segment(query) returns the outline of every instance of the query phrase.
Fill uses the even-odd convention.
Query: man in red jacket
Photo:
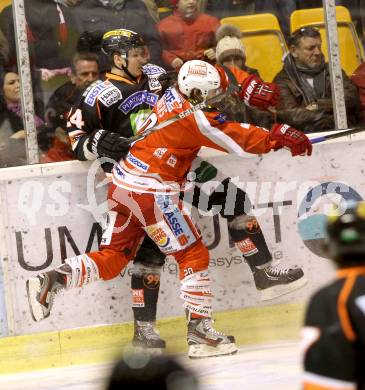
[[[163,50],[162,55],[163,61],[167,66],[178,70],[184,62],[195,59],[215,61],[215,52],[213,48],[215,45],[215,32],[219,26],[219,20],[215,17],[198,11],[197,4],[197,0],[170,0],[176,8],[172,15],[165,18],[157,25],[161,40]]]

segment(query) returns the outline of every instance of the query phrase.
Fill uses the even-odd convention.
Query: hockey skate
[[[60,274],[55,271],[45,272],[27,280],[26,285],[27,295],[31,313],[34,320],[38,322],[48,317],[52,308],[55,295],[66,286],[60,280]]]
[[[235,340],[233,336],[228,336],[215,330],[212,325],[212,319],[208,318],[199,318],[197,319],[191,319],[188,324],[188,331],[187,340],[189,348],[188,356],[193,359],[196,358],[212,357],[216,356],[229,355],[233,354],[237,352],[237,348],[235,344]]]
[[[166,347],[166,342],[160,337],[159,333],[155,328],[155,323],[151,321],[140,321],[136,320],[134,326],[134,337],[132,343],[133,347],[137,350],[141,349],[145,352],[152,354],[161,354]]]
[[[259,290],[261,295],[261,301],[270,300],[291,292],[304,286],[308,282],[304,275],[302,268],[284,269],[280,268],[277,266],[269,266],[263,269],[256,268],[253,272],[254,279],[257,290]]]

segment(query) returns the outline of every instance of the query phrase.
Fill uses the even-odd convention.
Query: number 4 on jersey
[[[81,109],[76,109],[76,111],[70,116],[68,120],[67,127],[72,127],[74,126],[79,129],[82,129],[84,125],[84,122],[82,118],[82,113]]]

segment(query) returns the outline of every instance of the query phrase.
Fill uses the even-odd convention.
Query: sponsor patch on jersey
[[[158,148],[154,150],[153,156],[154,156],[160,159],[161,159],[168,149],[166,148]]]
[[[174,168],[177,162],[177,157],[175,155],[171,154],[166,162],[166,164],[172,167],[173,168]]]
[[[162,195],[158,194],[154,197],[159,208],[162,212],[165,220],[181,247],[185,247],[190,245],[195,242],[195,236],[178,207],[173,203],[168,195]]]
[[[244,256],[250,256],[259,252],[257,248],[250,238],[246,238],[245,240],[242,240],[236,243],[238,247]]]
[[[111,83],[107,81],[103,82],[99,80],[98,82],[92,84],[89,89],[84,93],[86,93],[85,98],[85,103],[89,105],[90,106],[94,106],[97,96],[103,91],[109,87]]]
[[[144,171],[142,172],[147,172],[149,168],[149,164],[146,163],[140,160],[134,156],[129,152],[126,158],[128,162],[138,169]]]
[[[183,101],[181,97],[177,92],[175,88],[168,88],[165,92],[164,96],[164,100],[168,111],[170,112],[174,110],[174,109],[178,109],[181,108]]]
[[[149,82],[148,80],[149,85],[149,89],[154,91],[162,89],[162,86],[158,78],[155,78],[149,77]]]
[[[166,72],[165,69],[162,68],[162,67],[152,64],[145,64],[142,69],[144,74],[147,75],[152,75],[156,76],[167,73]]]
[[[170,243],[170,239],[167,235],[163,229],[156,224],[157,225],[153,225],[146,227],[146,231],[149,236],[156,244],[158,246],[163,249],[167,249]]]
[[[125,114],[129,113],[131,111],[136,107],[145,103],[149,105],[150,106],[154,107],[158,100],[158,95],[153,93],[148,92],[147,90],[142,90],[144,91],[139,91],[134,93],[127,98],[120,104],[118,108]]]
[[[104,106],[108,107],[117,102],[117,101],[122,99],[122,94],[118,88],[114,86],[110,86],[112,87],[107,88],[100,93],[98,97],[98,99]]]
[[[218,123],[223,124],[226,122],[227,118],[225,114],[223,113],[219,113],[218,115],[214,117],[214,121],[215,119]]]
[[[132,289],[132,307],[143,307],[145,306],[144,295],[144,290],[142,289]]]

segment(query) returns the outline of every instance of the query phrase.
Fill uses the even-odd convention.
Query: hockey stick
[[[310,139],[311,144],[321,143],[322,142],[333,139],[347,136],[361,132],[365,131],[365,128],[353,128],[351,129],[350,129],[334,133],[335,134],[330,134],[314,138]]]
[[[222,92],[217,95],[195,105],[167,120],[163,121],[155,126],[146,129],[131,137],[127,140],[129,145],[139,140],[144,138],[148,135],[156,131],[164,128],[184,118],[217,102],[229,94],[236,92],[240,89],[230,83],[226,91]]]

